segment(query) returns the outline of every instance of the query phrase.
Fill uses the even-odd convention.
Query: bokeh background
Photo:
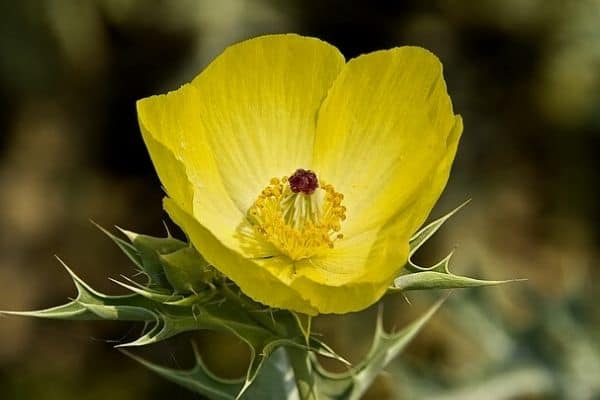
[[[135,99],[176,88],[191,78],[227,45],[262,33],[293,32],[320,37],[338,46],[348,58],[382,48],[408,44],[426,46],[442,58],[447,82],[456,110],[464,116],[465,130],[449,186],[431,217],[440,216],[469,197],[474,201],[447,224],[418,257],[423,262],[434,261],[455,247],[454,272],[490,279],[525,278],[529,281],[502,287],[457,291],[405,353],[376,382],[367,397],[373,399],[600,399],[600,324],[598,278],[600,111],[600,0],[369,1],[287,1],[28,0],[0,3],[0,309],[30,309],[59,304],[74,293],[70,280],[53,257],[55,253],[96,288],[113,294],[121,291],[106,278],[134,272],[129,262],[88,220],[156,235],[163,234],[162,192],[136,125]],[[201,398],[160,379],[111,347],[140,329],[125,324],[63,322],[1,317],[0,322],[0,397],[4,399],[197,399]],[[366,351],[374,325],[375,309],[351,316],[318,318],[316,328],[343,354],[355,361]],[[241,375],[246,358],[242,345],[231,338],[205,334],[195,338],[213,369],[229,376]],[[400,326],[423,311],[432,300],[428,295],[386,298],[385,317],[388,327]],[[166,364],[185,366],[190,354],[187,337],[158,347],[151,356]]]

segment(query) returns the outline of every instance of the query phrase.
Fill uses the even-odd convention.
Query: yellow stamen
[[[340,233],[342,221],[346,219],[346,208],[342,205],[343,195],[335,191],[332,185],[323,183],[310,194],[293,191],[287,177],[280,178],[272,178],[268,186],[264,188],[248,211],[248,218],[257,233],[261,235],[272,244],[283,254],[294,260],[306,259],[334,246],[334,241],[343,239],[343,234]]]

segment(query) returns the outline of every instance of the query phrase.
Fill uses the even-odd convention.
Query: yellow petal
[[[205,140],[217,161],[217,166],[227,190],[240,209],[245,212],[271,178],[290,174],[298,168],[310,165],[314,140],[316,115],[328,89],[344,64],[344,58],[336,48],[320,40],[294,35],[272,35],[249,40],[230,47],[207,67],[191,84],[197,91],[197,111],[201,116],[205,133]]]
[[[236,283],[246,295],[261,303],[280,308],[288,309],[311,315],[315,315],[319,312],[297,292],[289,286],[290,268],[289,261],[278,257],[271,259],[255,260],[245,257],[239,253],[226,247],[191,215],[187,213],[171,199],[165,197],[164,204],[165,208],[175,223],[184,230],[195,247],[201,250],[203,257],[209,261],[212,265],[219,266],[219,270]],[[280,279],[271,272],[276,272],[280,275]]]
[[[325,255],[300,262],[296,266],[299,277],[293,281],[292,287],[306,298],[320,313],[344,313],[361,310],[376,302],[385,292],[406,263],[408,255],[408,239],[405,232],[412,232],[420,226],[443,189],[448,177],[457,148],[459,138],[462,131],[462,118],[456,117],[456,123],[448,137],[448,148],[442,158],[422,182],[418,190],[418,196],[387,221],[383,227],[356,234],[336,243],[336,247]]]
[[[142,99],[138,103],[138,114],[141,128],[151,153],[153,152],[152,139],[168,148],[185,167],[187,176],[193,187],[193,210],[188,210],[210,231],[231,248],[240,247],[235,237],[236,228],[243,222],[246,211],[272,177],[288,175],[298,168],[310,165],[311,161],[317,111],[328,89],[344,64],[343,57],[336,48],[317,39],[291,35],[272,35],[252,39],[229,47],[189,84],[169,94]],[[176,190],[169,189],[181,185],[173,180],[185,178],[161,172],[163,156],[151,154],[168,193],[177,201]]]
[[[410,205],[403,209],[396,215],[391,223],[401,224],[404,230],[413,233],[424,223],[432,208],[441,194],[448,180],[463,128],[462,118],[456,115],[456,121],[447,139],[447,150],[440,161],[423,182],[418,190],[418,194]]]
[[[192,187],[187,177],[186,169],[183,163],[177,159],[171,150],[167,146],[156,140],[150,135],[144,134],[145,141],[160,179],[164,183],[167,194],[176,201],[183,207],[187,209],[192,209],[193,193]],[[146,131],[143,127],[142,132]]]
[[[272,177],[289,174],[297,168],[310,166],[311,161],[317,111],[328,89],[345,62],[337,49],[319,40],[291,35],[275,35],[250,40],[230,47],[190,84],[166,95],[149,97],[138,102],[138,115],[142,132],[162,182],[171,198],[165,201],[166,210],[190,237],[194,245],[204,257],[240,286],[249,296],[266,304],[312,314],[317,310],[289,286],[294,277],[292,264],[287,259],[279,258],[260,260],[256,258],[269,252],[268,245],[253,237],[245,216],[246,210]],[[173,158],[179,170],[174,172]],[[183,189],[192,187],[192,195]]]
[[[201,203],[203,212],[201,216],[206,225],[223,229],[237,226],[243,217],[223,185],[214,158],[208,147],[203,142],[203,130],[195,102],[195,89],[188,84],[173,92],[140,100],[137,104],[139,124],[146,144],[155,167],[168,195],[189,213]]]
[[[376,52],[361,56],[348,62],[334,83],[320,111],[314,153],[314,169],[345,195],[344,202],[348,209],[348,218],[343,228],[344,234],[349,236],[387,224],[393,219],[407,240],[430,211],[445,185],[455,146],[460,134],[455,127],[460,125],[459,119],[454,115],[443,77],[441,62],[431,53],[419,47],[403,47]],[[444,168],[437,168],[450,151],[452,156]],[[403,223],[398,222],[403,215],[411,215]],[[436,187],[428,187],[431,182]]]
[[[362,310],[376,302],[384,294],[407,260],[408,254],[408,241],[396,235],[397,230],[392,227],[385,227],[378,231],[367,232],[357,235],[344,244],[325,256],[304,260],[297,264],[298,277],[294,280],[292,287],[303,296],[321,313],[344,313]]]
[[[368,232],[358,236],[356,240],[326,256],[298,262],[294,264],[286,257],[282,256],[263,259],[251,259],[225,246],[192,216],[188,214],[171,199],[165,198],[164,202],[165,208],[175,223],[185,231],[194,246],[202,249],[203,256],[215,265],[220,265],[220,270],[237,284],[243,292],[254,300],[273,307],[287,309],[311,315],[322,313],[344,313],[361,310],[376,302],[385,292],[405,261],[408,253],[408,243],[384,231],[378,232]]]
[[[291,35],[274,35],[255,39],[230,47],[190,84],[172,93],[141,100],[138,104],[140,126],[160,177],[171,199],[165,199],[165,209],[207,260],[236,283],[249,296],[262,303],[309,314],[350,312],[365,308],[379,299],[406,261],[409,237],[425,218],[445,185],[462,128],[462,121],[453,114],[438,59],[423,49],[403,48],[369,54],[353,60],[343,67],[343,58],[335,48],[318,40]],[[285,256],[263,258],[274,253],[269,244],[254,235],[244,214],[271,177],[286,175],[301,167],[310,167],[345,195],[348,217],[343,228],[345,236],[330,253],[293,263]],[[317,116],[317,111],[329,88],[329,93]]]

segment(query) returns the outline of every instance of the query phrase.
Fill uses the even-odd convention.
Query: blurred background
[[[0,4],[0,309],[21,310],[55,306],[75,294],[70,280],[52,255],[57,254],[92,286],[114,295],[121,291],[106,278],[134,272],[131,263],[89,220],[155,235],[163,235],[162,191],[138,131],[134,105],[136,99],[173,89],[192,78],[230,43],[265,33],[293,32],[320,37],[337,46],[349,58],[374,50],[408,44],[425,46],[440,56],[456,111],[464,116],[465,130],[449,186],[431,217],[440,216],[470,197],[474,202],[452,219],[419,255],[421,262],[433,262],[455,247],[454,272],[489,279],[528,278],[527,282],[492,288],[457,291],[403,355],[373,384],[368,399],[600,399],[600,324],[598,280],[600,131],[600,0],[370,1],[278,1],[30,0]],[[63,322],[0,317],[0,397],[4,399],[197,399],[201,398],[158,378],[111,347],[139,329],[126,324]],[[376,309],[348,316],[319,318],[314,324],[335,349],[355,361],[367,350],[373,328]],[[228,376],[240,376],[247,361],[242,345],[231,338],[206,334],[196,338],[210,366]],[[388,328],[398,327],[419,315],[432,301],[430,296],[411,294],[386,298],[385,317]],[[184,337],[154,350],[153,358],[168,365],[185,365],[189,357],[189,343]]]

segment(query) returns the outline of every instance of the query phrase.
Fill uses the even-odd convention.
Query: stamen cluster
[[[271,179],[270,183],[260,194],[248,212],[249,221],[253,224],[255,231],[275,246],[279,251],[293,260],[306,259],[334,246],[335,241],[344,238],[340,232],[342,223],[346,218],[346,207],[342,206],[343,194],[336,192],[331,184],[322,184],[308,194],[303,191],[294,191],[291,186],[291,179],[285,176],[280,179],[276,178]]]

